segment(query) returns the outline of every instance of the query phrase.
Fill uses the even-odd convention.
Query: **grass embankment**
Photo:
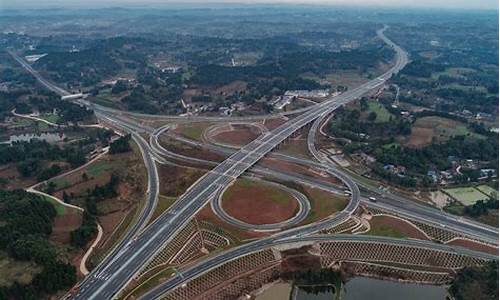
[[[179,133],[183,136],[190,139],[199,141],[202,140],[202,137],[205,130],[207,128],[212,124],[208,123],[200,122],[202,123],[197,123],[186,125],[179,125],[178,130]]]
[[[175,271],[172,267],[167,267],[154,275],[146,279],[141,282],[133,289],[128,293],[118,299],[135,299],[142,295],[146,292],[157,286],[161,283],[165,281],[172,276]]]
[[[157,205],[153,214],[151,218],[151,223],[153,221],[165,211],[176,201],[177,197],[166,197],[168,196],[159,195]]]
[[[301,190],[307,197],[311,205],[311,210],[307,217],[301,224],[308,224],[325,218],[331,215],[344,209],[348,202],[348,199],[331,193],[320,189],[311,188],[307,187],[303,187]]]
[[[41,196],[44,200],[52,204],[54,207],[57,213],[57,216],[63,216],[66,214],[66,210],[67,208],[59,202],[50,197],[45,196]]]
[[[407,238],[407,235],[404,233],[399,229],[392,225],[386,223],[384,219],[376,217],[374,217],[370,222],[370,226],[371,226],[370,230],[366,233],[367,235],[378,236],[382,236],[400,238]]]

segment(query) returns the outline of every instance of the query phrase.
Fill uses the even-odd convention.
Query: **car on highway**
[[[373,202],[377,202],[377,199],[374,197],[369,197],[369,201]]]

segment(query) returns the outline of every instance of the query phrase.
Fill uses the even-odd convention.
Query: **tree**
[[[129,134],[119,138],[110,144],[110,154],[114,154],[127,152],[131,150],[131,148],[129,142],[131,138],[131,134]]]
[[[365,111],[369,108],[367,99],[366,97],[362,97],[360,101],[360,105],[361,111]]]
[[[128,85],[127,81],[123,80],[118,80],[113,87],[111,91],[112,94],[118,94],[127,90],[128,89]]]
[[[88,212],[84,210],[82,225],[77,229],[71,232],[71,244],[76,247],[82,248],[90,241],[97,231],[97,224],[94,216]]]
[[[50,181],[47,185],[45,189],[45,192],[50,195],[54,193],[57,186],[56,185],[54,182]]]
[[[498,261],[491,261],[483,266],[466,267],[458,272],[450,287],[450,292],[456,300],[466,300],[470,299],[481,300],[489,300],[498,299],[499,296],[498,291]]]
[[[62,197],[64,202],[66,203],[70,203],[70,198],[68,194],[67,195],[66,191],[63,191]]]
[[[378,115],[374,112],[370,112],[368,116],[368,120],[372,122],[376,120],[377,116]]]

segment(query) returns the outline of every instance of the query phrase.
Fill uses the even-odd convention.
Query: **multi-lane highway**
[[[395,73],[402,69],[408,61],[407,53],[385,37],[381,29],[376,34],[395,50],[397,59],[395,64],[390,70],[378,77],[356,88],[321,103],[296,112],[302,114],[273,130],[263,135],[229,156],[226,160],[219,164],[195,183],[163,214],[147,227],[139,226],[136,232],[143,229],[135,238],[125,240],[86,279],[73,296],[74,299],[109,299],[123,288],[144,265],[187,224],[192,217],[218,193],[246,171],[284,140],[296,131],[320,117],[327,115],[340,106],[378,88]],[[360,193],[355,182],[343,172],[330,167],[328,171],[342,180],[352,193],[352,198],[345,210],[331,217],[316,223],[278,233],[269,238],[256,241],[225,252],[183,272],[182,276],[176,276],[147,295],[159,295],[173,288],[179,284],[195,277],[226,261],[279,243],[312,238],[305,236],[345,221],[358,206],[360,199]],[[151,132],[152,129],[129,121],[124,117],[120,117],[112,110],[93,105],[94,109],[99,118],[111,122],[129,132]],[[43,84],[52,90],[62,95],[70,94],[44,79],[24,61],[13,54],[15,58]],[[134,135],[134,139],[141,145],[153,165],[152,158],[161,159],[157,152],[161,150],[152,140],[151,149],[139,135]],[[154,185],[150,180],[150,185],[157,190],[157,173]]]
[[[159,191],[159,180],[156,166],[153,158],[150,153],[149,146],[145,140],[139,135],[132,132],[132,138],[136,143],[138,145],[142,155],[148,176],[148,180],[146,194],[146,200],[143,206],[124,235],[118,243],[99,264],[98,266],[91,271],[79,285],[79,290],[83,290],[93,285],[96,280],[98,280],[102,273],[103,268],[114,261],[114,259],[122,253],[133,240],[136,235],[144,228],[149,221],[156,207]],[[131,132],[126,127],[122,126],[121,129],[126,132]],[[116,122],[113,126],[119,126]]]
[[[307,142],[309,150],[321,163],[314,162],[310,160],[274,152],[269,155],[275,158],[292,162],[326,171],[336,177],[351,178],[350,186],[357,185],[361,187],[365,196],[360,199],[365,205],[376,207],[398,214],[406,218],[453,231],[478,240],[493,244],[498,244],[498,229],[493,227],[470,220],[462,217],[456,216],[426,205],[417,203],[397,195],[369,187],[350,173],[324,159],[315,146],[316,133],[321,122],[325,116],[317,119],[310,128]],[[300,182],[307,185],[333,192],[343,192],[335,186],[318,178],[313,178],[297,174],[293,174],[263,166],[256,165],[249,170],[253,173],[274,178],[284,182],[289,181]],[[209,166],[217,165],[217,162],[187,156],[169,151],[161,146],[158,140],[159,135],[163,134],[169,127],[165,126],[154,131],[150,137],[151,148],[160,156],[170,159],[190,163],[197,163]],[[233,154],[236,150],[212,145],[207,148],[223,155]],[[195,141],[183,139],[183,141],[201,147],[207,146]],[[379,202],[373,203],[368,200],[368,196],[376,196]]]
[[[217,191],[228,185],[294,132],[313,121],[318,117],[328,113],[342,105],[359,97],[368,92],[377,88],[393,75],[403,68],[408,61],[407,54],[402,49],[386,40],[397,53],[397,59],[395,64],[391,69],[375,79],[360,86],[312,107],[304,113],[289,121],[268,133],[262,135],[233,154],[202,177],[194,184],[163,214],[159,217],[139,235],[137,239],[134,241],[111,262],[104,266],[91,286],[78,290],[75,299],[86,299],[107,298],[111,297],[130,281],[133,277],[155,254],[161,250],[161,246],[169,242],[209,200],[213,198]],[[353,191],[353,200],[349,204],[344,212],[337,214],[338,218],[345,219],[357,206],[359,199],[359,191],[356,185],[352,185]],[[310,233],[314,226],[310,226],[304,233]],[[348,186],[350,179],[341,177],[341,180],[346,181]],[[379,30],[377,34],[383,37],[383,30]]]
[[[384,237],[335,234],[337,235],[315,235],[295,237],[284,239],[274,239],[265,243],[260,242],[252,243],[251,247],[243,245],[226,252],[218,254],[208,259],[197,263],[191,266],[182,272],[182,276],[177,276],[151,290],[138,299],[143,300],[149,300],[160,299],[166,293],[203,274],[236,258],[240,257],[266,249],[272,246],[276,246],[295,243],[339,241],[355,241],[374,242],[381,244],[399,245],[455,253],[477,258],[489,260],[497,259],[498,257],[493,255],[475,251],[459,247],[450,246],[427,241],[408,239],[399,239]]]
[[[131,133],[133,139],[140,149],[144,162],[148,176],[146,195],[146,200],[132,224],[118,243],[99,264],[79,285],[79,290],[83,290],[93,285],[96,280],[102,275],[101,272],[107,265],[113,262],[115,258],[121,254],[133,240],[136,235],[145,227],[153,213],[156,206],[159,192],[159,182],[156,164],[148,144],[140,135],[136,133],[137,128],[133,127],[126,123],[121,123],[107,117],[96,112],[97,117],[104,120],[126,133]],[[25,61],[12,52],[9,52],[13,57],[17,61],[43,85],[50,90],[62,96],[69,95],[70,93],[52,83],[44,78]]]

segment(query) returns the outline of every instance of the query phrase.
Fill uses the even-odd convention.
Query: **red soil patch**
[[[19,188],[26,187],[30,186],[36,183],[35,179],[31,177],[25,178],[27,177],[22,177],[17,168],[15,164],[7,164],[0,167],[0,178],[8,179],[8,183],[3,187],[8,190],[11,190]]]
[[[225,144],[240,146],[246,145],[258,137],[260,133],[256,128],[249,126],[233,126],[233,130],[229,131],[225,131],[218,134],[213,137],[215,141]]]
[[[288,139],[281,144],[277,147],[278,151],[287,154],[294,156],[309,158],[311,157],[307,144],[307,141],[304,134],[303,136],[302,133],[300,136],[293,138]]]
[[[396,218],[388,216],[376,216],[371,219],[370,223],[375,224],[384,225],[389,227],[394,228],[401,232],[404,235],[410,238],[418,239],[423,240],[430,240],[421,231],[406,222]]]
[[[190,186],[203,175],[205,171],[189,168],[180,167],[167,165],[158,165],[158,170],[160,182],[160,194],[171,197],[175,197],[179,196],[184,193],[186,189]]]
[[[405,145],[409,147],[413,147],[416,148],[425,146],[431,144],[432,140],[435,139],[439,142],[442,142],[448,140],[448,138],[456,133],[455,128],[459,126],[464,126],[464,124],[455,120],[432,116],[428,116],[416,120],[412,127],[412,132]]]
[[[205,207],[197,213],[196,217],[197,219],[209,222],[218,226],[235,237],[241,240],[253,239],[268,236],[268,234],[261,232],[249,231],[241,229],[226,223],[214,214],[209,203]]]
[[[63,244],[69,244],[71,239],[70,235],[71,231],[75,230],[81,226],[82,220],[82,214],[77,210],[66,207],[66,214],[61,216],[57,216],[54,220],[52,232],[50,238],[51,241],[57,242]]]
[[[497,255],[499,250],[497,248],[490,246],[463,239],[457,239],[447,243],[449,245],[459,246],[470,249],[495,255]]]
[[[115,211],[115,212],[107,214],[103,216],[99,216],[99,223],[101,226],[103,230],[103,237],[101,244],[105,243],[117,227],[125,217],[128,213],[125,211]]]
[[[283,118],[271,118],[273,119],[268,119],[264,120],[264,126],[270,130],[272,130],[287,122],[287,120]]]
[[[237,92],[241,92],[245,91],[247,87],[247,83],[244,81],[240,81],[238,80],[222,86],[216,89],[214,94],[218,95],[222,94],[223,95],[231,95]]]
[[[273,186],[253,182],[242,184],[238,181],[228,189],[223,197],[222,205],[225,211],[232,216],[237,219],[250,224],[270,224],[284,221],[294,216],[299,207],[297,201],[285,191],[283,191]]]
[[[404,144],[408,147],[412,147],[415,148],[420,147],[425,145],[429,145],[432,141],[434,130],[430,128],[424,128],[418,127],[412,129],[412,133],[410,138],[406,144]]]

